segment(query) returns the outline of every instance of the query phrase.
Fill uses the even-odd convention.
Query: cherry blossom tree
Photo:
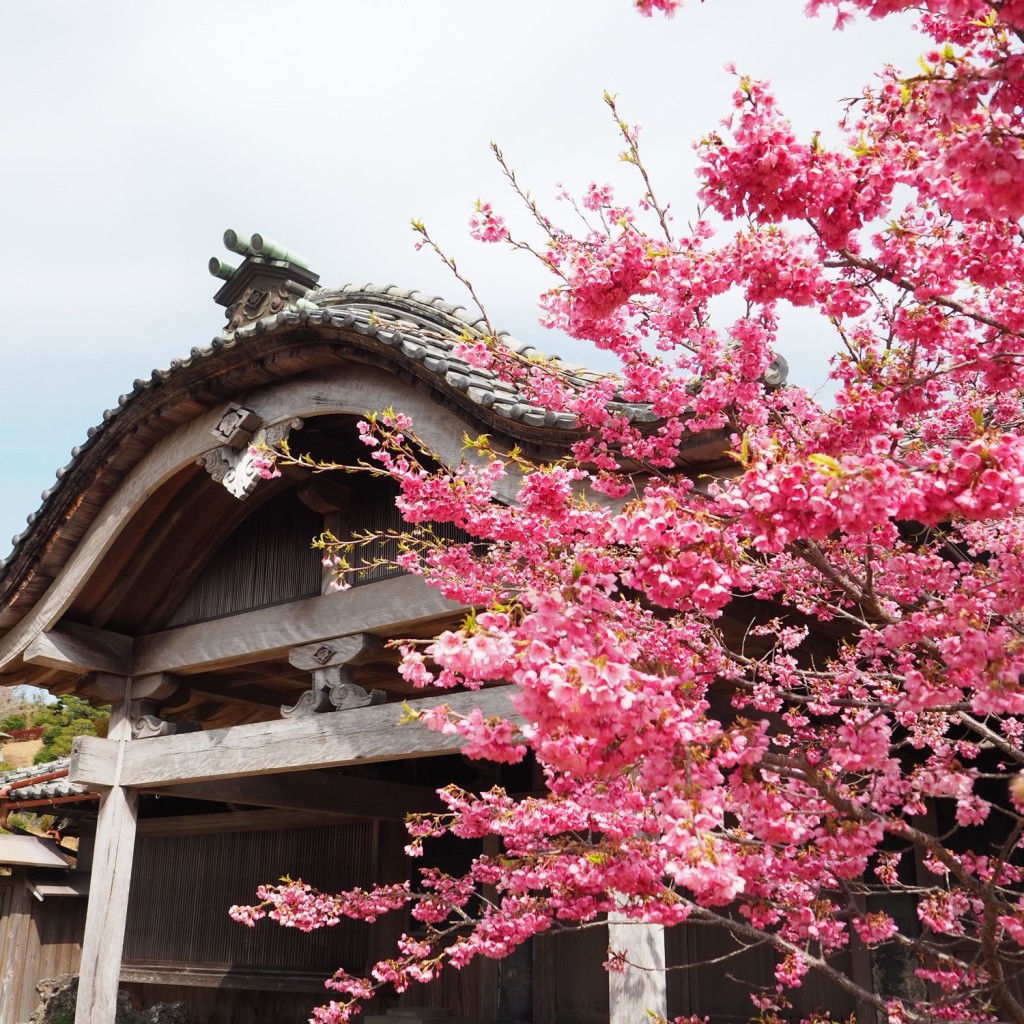
[[[515,683],[516,722],[430,711],[428,725],[465,736],[467,754],[499,762],[536,758],[547,792],[517,802],[503,791],[442,791],[448,813],[410,821],[410,853],[439,834],[500,841],[500,855],[480,855],[461,878],[427,869],[417,883],[330,895],[295,882],[260,888],[258,905],[232,911],[248,924],[265,915],[300,929],[407,908],[424,929],[363,980],[340,972],[328,983],[341,997],[315,1013],[316,1021],[343,1021],[383,983],[404,987],[479,956],[502,957],[532,936],[615,911],[653,923],[715,922],[776,951],[775,986],[753,993],[752,1014],[774,1021],[809,971],[820,971],[889,1021],[1024,1020],[1024,617],[1024,439],[1020,428],[1024,379],[1024,128],[1024,0],[809,0],[808,13],[878,17],[916,9],[926,52],[910,76],[889,68],[842,112],[843,145],[798,138],[766,84],[738,77],[731,117],[699,142],[699,212],[683,224],[655,192],[640,156],[638,135],[607,97],[642,192],[632,203],[595,184],[572,201],[582,228],[558,226],[501,166],[530,216],[527,234],[515,233],[489,203],[479,203],[470,228],[476,237],[536,254],[554,277],[541,301],[545,323],[618,358],[617,375],[574,384],[550,360],[517,358],[490,335],[467,339],[462,356],[513,380],[539,407],[575,414],[581,437],[560,461],[538,466],[481,438],[464,466],[437,470],[403,414],[382,412],[361,427],[374,468],[397,478],[408,523],[454,522],[469,542],[406,541],[400,564],[476,611],[460,629],[403,648],[402,674],[418,686],[470,688]],[[813,309],[830,350],[834,398],[824,403],[770,375],[785,306]],[[836,956],[854,944],[883,949],[909,963],[918,985],[880,992],[836,968]],[[686,446],[704,431],[722,431],[734,466],[710,480],[685,472]],[[915,903],[921,934],[902,934],[878,893],[903,893]],[[327,537],[325,556],[345,575],[347,544]],[[672,13],[679,0],[635,0],[642,14]],[[498,478],[516,478],[515,505],[493,500]],[[731,294],[740,300],[732,322],[711,316]]]

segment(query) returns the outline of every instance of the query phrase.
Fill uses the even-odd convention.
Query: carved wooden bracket
[[[386,695],[383,690],[376,689],[368,691],[352,681],[352,670],[346,666],[334,666],[313,671],[313,686],[303,693],[295,705],[281,707],[282,718],[301,717],[316,714],[341,710],[346,710],[385,703]]]
[[[169,722],[158,715],[143,715],[135,708],[136,702],[141,705],[147,701],[137,701],[133,700],[131,711],[131,739],[151,739],[155,736],[170,736],[184,732],[200,732],[204,728],[197,722]]]
[[[282,705],[281,710],[282,717],[289,718],[380,704],[386,702],[386,693],[378,689],[368,691],[354,682],[351,667],[369,660],[382,647],[379,639],[369,634],[354,634],[292,649],[289,654],[289,661],[294,667],[312,672],[313,683],[310,689],[303,693],[296,704],[290,707]]]
[[[170,722],[160,717],[158,713],[162,708],[180,703],[185,690],[179,677],[169,673],[155,673],[132,678],[131,697],[128,704],[132,738],[141,739],[197,731],[202,728],[197,722]]]
[[[243,500],[253,492],[261,476],[258,466],[258,456],[253,454],[253,448],[262,445],[273,447],[285,439],[291,431],[302,428],[303,421],[297,418],[266,427],[255,412],[232,404],[212,432],[218,438],[227,439],[227,443],[199,457],[196,463],[204,466],[214,480],[221,483],[236,498]]]
[[[237,450],[248,444],[257,429],[261,426],[263,421],[257,413],[236,403],[232,403],[211,432],[217,438],[230,447]]]
[[[157,705],[155,701],[147,699],[132,700],[129,704],[132,739],[141,739],[173,734],[175,730],[172,724],[156,716]]]
[[[77,690],[91,699],[120,703],[127,696],[127,716],[133,740],[199,730],[201,726],[197,723],[171,723],[160,718],[157,713],[163,707],[180,703],[185,691],[179,678],[169,673],[155,673],[135,677],[96,671],[84,677]]]

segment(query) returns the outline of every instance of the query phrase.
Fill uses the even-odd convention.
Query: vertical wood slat
[[[384,534],[390,532],[403,533],[412,531],[416,528],[406,523],[396,505],[400,490],[398,484],[389,478],[365,479],[355,491],[355,499],[347,517],[351,537],[357,533]],[[392,563],[399,554],[398,539],[359,549],[356,559],[350,559],[356,566],[360,555],[365,566],[379,558]],[[384,564],[367,569],[350,580],[353,584],[368,583],[402,574],[402,570],[392,564]],[[429,523],[424,525],[430,528],[435,536],[444,540],[462,542],[471,539],[464,531],[450,523]]]
[[[18,993],[18,1001],[23,1011],[27,1010],[31,1013],[35,1009],[36,997],[35,983],[38,978],[39,940],[35,919],[38,903],[30,894],[26,886],[22,886],[17,898],[23,908],[19,947],[15,954],[20,976],[16,973],[15,982],[15,989]]]
[[[254,513],[230,536],[213,556],[167,621],[167,627],[194,623],[241,611],[320,593],[322,568],[320,554],[311,548],[311,541],[323,531],[323,517],[301,504],[290,491],[270,501]]]
[[[751,1018],[752,1006],[749,996],[751,988],[774,987],[774,955],[769,947],[757,947],[746,949],[723,928],[689,922],[666,931],[667,961],[669,966],[683,969],[669,971],[668,1008],[670,1015],[707,1015],[721,1024],[744,1024]],[[742,978],[747,984],[737,983],[733,978]]]
[[[602,925],[592,925],[579,931],[550,932],[536,936],[533,941],[533,1024],[596,1024],[609,1021],[609,986],[603,963],[607,958],[608,938],[607,928]],[[637,1020],[638,1024],[648,1017],[640,1016]]]
[[[0,1024],[16,1024],[27,1019],[35,1011],[38,1000],[36,985],[40,980],[77,972],[85,911],[85,901],[77,897],[52,897],[40,902],[31,896],[26,886],[24,869],[17,869],[8,883],[0,884]]]
[[[363,971],[367,947],[366,925],[345,919],[340,924],[305,935],[267,922],[251,930],[229,919],[229,906],[254,902],[257,884],[275,882],[286,873],[328,892],[372,883],[372,825],[365,823],[306,828],[185,835],[141,836],[138,841],[127,919],[123,959],[134,963],[227,964],[234,967],[323,972],[326,977],[339,966]]]
[[[322,515],[302,505],[292,492],[281,495],[257,510],[225,541],[200,574],[164,625],[167,629],[321,593],[324,582],[320,553],[311,548],[311,540],[322,533],[326,525],[341,539],[363,533],[400,533],[413,529],[405,523],[394,503],[400,491],[394,480],[368,477],[354,487],[352,507],[339,511],[326,524]],[[398,555],[397,538],[358,549],[350,560],[355,568],[381,559],[385,562],[351,578],[352,584],[369,583],[402,574],[402,570],[391,564]],[[465,532],[447,523],[429,525],[438,537],[457,542],[469,539]]]
[[[0,981],[0,1024],[14,1024],[28,1015],[23,1012],[23,1000],[24,974],[33,973],[25,969],[30,964],[29,955],[31,899],[25,887],[22,870],[15,869],[10,884],[0,889]]]
[[[666,957],[669,968],[668,977],[668,1017],[696,1015],[709,1017],[718,1024],[746,1024],[752,1015],[751,991],[774,990],[776,955],[769,945],[753,946],[735,938],[724,928],[692,922],[666,930]],[[787,994],[792,1002],[794,1019],[810,1017],[815,1011],[827,1010],[836,1019],[844,1019],[856,1011],[856,1005],[851,996],[812,970],[804,979],[803,985]],[[855,964],[848,949],[831,960],[839,970],[849,974]]]
[[[38,952],[35,961],[35,981],[78,972],[85,911],[85,900],[78,897],[61,897],[47,897],[43,902],[33,900],[32,911],[38,938]],[[27,1019],[27,1012],[20,1019]]]

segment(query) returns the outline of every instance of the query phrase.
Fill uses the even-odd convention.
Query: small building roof
[[[9,866],[22,866],[42,868],[61,868],[67,870],[71,867],[70,862],[57,848],[55,842],[34,836],[10,835],[2,834],[0,838],[0,865]]]
[[[65,777],[70,765],[70,758],[62,758],[54,761],[14,769],[0,773],[0,800],[9,804],[15,804],[20,801],[65,798],[71,796],[86,795],[91,791],[85,786],[71,782]],[[66,773],[59,778],[46,778],[57,773]],[[32,782],[37,779],[46,781]],[[22,784],[30,781],[29,785]]]

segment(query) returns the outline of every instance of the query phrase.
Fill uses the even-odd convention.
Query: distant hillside
[[[41,739],[32,740],[0,742],[0,759],[5,763],[14,767],[23,767],[31,765],[36,754],[44,746]]]

